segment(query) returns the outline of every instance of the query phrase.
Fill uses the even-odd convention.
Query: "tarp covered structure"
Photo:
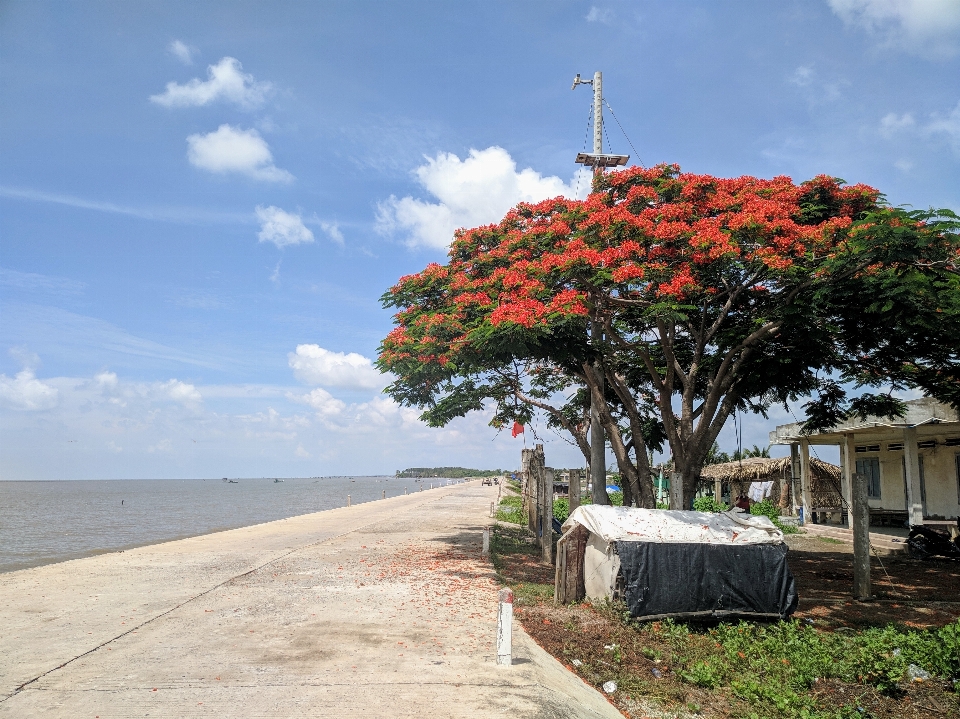
[[[563,525],[564,534],[557,547],[556,599],[564,603],[585,597],[592,599],[622,599],[636,618],[721,618],[737,616],[771,619],[788,617],[795,610],[798,598],[786,558],[788,553],[781,531],[766,517],[732,513],[706,513],[691,511],[651,510],[586,504],[574,511]]]

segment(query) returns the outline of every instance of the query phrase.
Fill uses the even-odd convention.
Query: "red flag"
[[[518,422],[515,421],[512,430],[512,435],[514,438],[520,434],[524,434],[524,426]]]

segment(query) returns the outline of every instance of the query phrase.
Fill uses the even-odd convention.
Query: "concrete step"
[[[818,536],[833,539],[851,544],[853,543],[852,530],[836,526],[807,524],[802,527],[802,531],[811,536]],[[871,533],[869,535],[871,546],[881,553],[894,554],[906,551],[906,538],[895,537],[887,534]]]

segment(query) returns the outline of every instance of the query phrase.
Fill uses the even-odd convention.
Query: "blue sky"
[[[893,203],[960,208],[960,0],[852,0],[661,2],[52,2],[13,0],[0,5],[0,328],[0,478],[259,476],[380,473],[415,465],[515,466],[522,440],[496,435],[480,414],[434,431],[378,393],[384,382],[369,365],[392,322],[377,299],[397,278],[443,258],[452,227],[495,221],[516,201],[584,191],[572,158],[584,147],[590,89],[569,90],[573,74],[603,70],[605,95],[644,163],[676,162],[688,170],[727,176],[787,174],[799,181],[823,172],[879,187]],[[765,444],[767,429],[793,418],[779,411],[770,421],[744,419],[745,443]],[[550,465],[578,464],[578,453],[559,437],[544,434]],[[609,114],[606,132],[613,150],[636,155]],[[726,428],[720,442],[733,449],[733,429]]]

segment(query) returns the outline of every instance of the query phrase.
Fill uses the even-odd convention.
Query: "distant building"
[[[790,445],[794,476],[800,476],[802,504],[807,522],[813,513],[841,512],[850,506],[851,477],[855,473],[865,476],[872,523],[917,525],[924,521],[956,519],[960,514],[960,414],[950,406],[929,398],[907,401],[906,416],[893,420],[872,416],[864,420],[853,418],[826,431],[802,436],[799,423],[778,426],[770,435],[770,444]],[[815,507],[809,488],[809,445],[832,445],[839,445],[841,458],[841,490],[843,507]]]

